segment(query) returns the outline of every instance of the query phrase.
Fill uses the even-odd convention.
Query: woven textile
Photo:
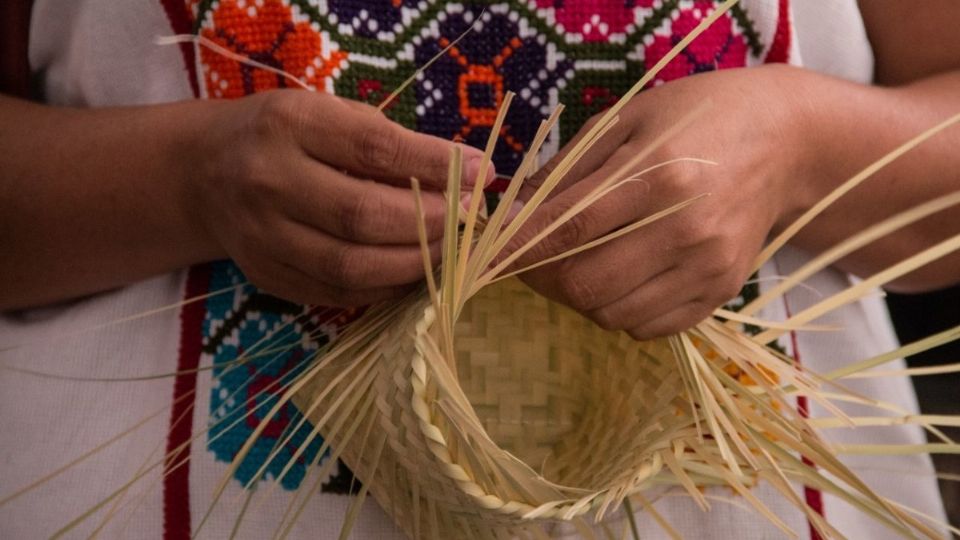
[[[132,491],[120,517],[100,537],[189,539],[205,520],[200,538],[230,538],[246,495],[241,488],[250,471],[263,463],[252,459],[229,485],[218,510],[206,519],[212,491],[220,481],[242,433],[213,439],[202,433],[216,415],[238,410],[230,397],[283,378],[326,339],[322,333],[312,342],[281,339],[274,365],[258,357],[257,376],[213,387],[212,371],[186,372],[179,377],[135,384],[75,384],[8,374],[0,379],[0,415],[3,485],[7,490],[37,480],[58,465],[103,442],[177,398],[172,411],[163,413],[145,432],[122,443],[0,514],[0,538],[50,537],[63,523],[48,516],[78,516],[135,474],[151,454],[186,445],[191,461],[175,468],[172,461],[153,471],[144,499]],[[0,316],[0,343],[43,342],[45,346],[4,355],[5,362],[50,372],[80,375],[133,376],[215,366],[221,376],[238,350],[249,351],[262,337],[284,330],[335,330],[340,315],[283,303],[249,287],[124,326],[122,332],[74,333],[109,321],[194,297],[244,279],[234,265],[220,263],[192,268],[184,290],[184,271],[77,302],[16,317]],[[134,2],[107,0],[36,0],[31,38],[31,65],[50,104],[85,107],[154,104],[212,95],[204,74],[214,62],[186,47],[156,47],[153,37],[199,31],[200,19],[227,5],[170,0]],[[439,12],[453,12],[455,4],[441,3],[341,2],[316,0],[310,3],[249,2],[235,5],[248,15],[277,9],[284,27],[308,21],[323,50],[309,52],[310,63],[341,51],[336,70],[322,71],[324,88],[375,103],[415,68],[413,36],[440,30]],[[570,113],[586,104],[599,111],[621,90],[601,82],[616,79],[619,65],[639,76],[644,67],[631,55],[645,38],[636,37],[645,19],[666,2],[625,4],[617,19],[607,7],[621,2],[515,2],[489,14],[514,18],[519,29],[536,25],[550,57],[573,61],[574,77],[555,91]],[[743,9],[717,24],[745,37],[746,15],[762,46],[758,55],[747,45],[746,66],[779,59],[863,83],[870,81],[870,57],[855,1],[793,2],[790,18],[786,17],[786,0],[742,0]],[[790,354],[801,353],[804,364],[819,372],[833,370],[837,358],[862,358],[894,347],[880,298],[871,298],[845,309],[824,323],[845,326],[847,332],[799,334]],[[943,516],[927,457],[903,457],[889,460],[848,459],[878,491],[935,516]],[[732,505],[718,503],[706,514],[689,501],[674,497],[657,505],[662,515],[688,538],[778,538],[765,521]],[[346,471],[333,470],[290,538],[335,538],[351,498],[334,495],[356,487]],[[299,482],[299,462],[281,486],[269,470],[237,537],[270,538],[296,492],[285,489]],[[357,35],[330,25],[331,13],[352,11],[363,20],[362,8],[382,20],[397,20],[405,28],[421,25],[391,41]],[[888,531],[826,493],[821,497],[826,517],[851,538],[891,538]],[[845,275],[829,270],[793,292],[781,308],[797,312],[849,285]],[[916,410],[908,379],[858,380],[856,391]],[[905,425],[884,436],[843,430],[826,430],[831,440],[851,444],[878,443],[920,444],[924,436]],[[355,529],[355,538],[398,539],[391,521],[369,500]],[[421,79],[388,114],[416,128],[416,105],[427,93]],[[754,492],[806,538],[804,518],[761,485]],[[263,34],[264,50],[247,49],[265,59],[280,51],[284,69],[296,72],[293,50],[272,45],[276,36]],[[684,11],[711,3],[672,2],[673,10],[648,35],[666,35]],[[810,257],[788,250],[764,278],[790,273]],[[642,538],[662,538],[665,534],[647,514],[637,517]],[[273,433],[288,429],[296,411],[289,410],[270,420]],[[559,96],[589,79],[599,90],[581,93],[585,100]],[[282,86],[283,80],[256,78],[263,88]],[[562,126],[568,137],[578,126],[568,114]],[[812,502],[820,493],[798,486],[800,496]],[[99,521],[93,520],[77,536],[90,534]],[[551,152],[559,146],[560,130],[551,137]],[[72,336],[68,342],[48,339],[64,332]],[[440,63],[424,76],[439,78]],[[787,315],[773,311],[768,318],[781,319]],[[500,173],[509,172],[500,156]],[[796,35],[788,20],[796,16]]]
[[[192,31],[242,55],[290,73],[312,89],[375,104],[468,29],[472,29],[421,76],[385,111],[389,117],[408,128],[479,147],[484,145],[506,91],[517,94],[500,135],[493,159],[500,176],[514,172],[541,121],[561,102],[567,109],[548,141],[543,159],[556,152],[588,119],[611,105],[716,6],[716,1],[641,0],[517,0],[509,2],[450,3],[433,0],[222,0],[186,3],[193,22]],[[765,26],[752,20],[749,1],[723,16],[650,84],[655,85],[701,72],[788,60],[789,28],[784,1],[779,4],[783,16],[764,18]],[[302,324],[304,308],[270,299],[249,286],[236,295],[208,300],[202,327],[192,330],[203,335],[202,363],[224,364],[263,339],[285,341],[274,336]],[[229,397],[295,374],[301,362],[336,330],[337,315],[326,313],[315,339],[293,344],[283,353],[251,362],[246,373],[230,373],[219,381],[210,398],[211,420],[241,413],[233,408],[244,400]],[[202,98],[229,99],[293,85],[283,77],[241,64],[208,49],[198,50],[197,84]],[[252,429],[242,424],[209,434],[208,448],[221,461],[230,462]],[[233,263],[220,263],[193,270],[192,279],[201,278],[200,292],[242,282],[243,276]],[[276,437],[267,436],[236,473],[237,481],[246,482],[259,469]],[[270,432],[278,434],[296,425],[301,415],[289,404],[271,422]],[[283,479],[283,488],[295,490],[303,476],[301,464]],[[311,428],[308,422],[298,429],[306,435]],[[310,462],[314,456],[308,450],[301,461]],[[261,405],[268,410],[275,395]]]
[[[570,138],[588,118],[607,107],[715,7],[713,1],[641,0],[535,0],[494,3],[450,3],[431,0],[330,0],[326,1],[226,0],[190,4],[195,16],[195,31],[238,53],[291,73],[312,88],[375,104],[470,26],[474,30],[417,79],[414,89],[404,94],[387,114],[409,128],[478,146],[485,140],[506,90],[518,93],[494,157],[499,173],[512,174],[539,123],[559,102],[568,107],[550,148]],[[759,29],[746,7],[738,6],[715,24],[665,70],[652,85],[713,69],[742,67],[772,60],[787,61],[788,25]],[[289,85],[282,77],[240,64],[209,50],[200,51],[201,91],[209,98],[231,98]]]

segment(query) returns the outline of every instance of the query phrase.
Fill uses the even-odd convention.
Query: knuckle
[[[691,302],[687,309],[683,311],[683,316],[679,318],[670,330],[673,333],[688,329],[692,327],[711,316],[716,306],[708,299],[701,299]]]
[[[543,240],[543,250],[549,257],[579,246],[591,240],[590,235],[591,225],[595,219],[589,210],[584,210],[565,222]],[[557,208],[550,217],[551,224],[560,218],[567,208]]]
[[[571,218],[565,225],[567,246],[571,248],[580,246],[592,239],[590,233],[593,227],[591,226],[596,220],[592,212],[588,210],[584,210]]]
[[[715,236],[716,232],[715,227],[707,219],[688,219],[683,221],[682,230],[683,236],[690,245],[694,244],[706,242]],[[719,254],[715,252],[714,254]]]
[[[690,179],[700,176],[702,170],[700,165],[694,162],[685,160],[673,162],[670,166],[674,183],[686,189],[690,189]],[[674,143],[668,143],[661,148],[661,153],[666,156],[673,156],[682,155],[682,148],[676,148]]]
[[[354,248],[346,247],[335,251],[335,253],[331,258],[331,263],[328,276],[334,286],[346,289],[356,288],[360,287],[364,283],[367,271],[367,265],[364,263],[361,251]]]
[[[724,268],[726,273],[729,273],[736,269],[740,262],[739,260],[738,253],[733,242],[722,241],[717,243],[717,245],[715,257],[719,264]]]
[[[703,165],[692,161],[683,160],[671,162],[669,166],[661,168],[655,173],[665,184],[671,196],[676,197],[688,198],[703,193],[704,189],[703,177],[704,173]],[[653,162],[665,162],[689,152],[681,145],[667,143],[657,151],[658,159]]]
[[[733,271],[738,263],[737,257],[735,252],[730,245],[722,242],[715,242],[713,246],[709,247],[706,251],[702,268],[705,275],[710,278],[725,277]]]
[[[253,123],[254,132],[263,137],[271,137],[295,125],[299,117],[296,101],[290,93],[279,91],[266,94],[257,113],[254,118]]]
[[[270,168],[263,153],[257,152],[250,152],[239,161],[238,166],[239,167],[237,180],[242,188],[241,195],[247,203],[259,203],[266,199],[272,199],[278,194],[279,186],[275,176],[270,173]]]
[[[371,168],[379,172],[390,171],[400,160],[401,136],[398,130],[389,125],[386,129],[363,129],[359,137],[358,145],[361,159]]]
[[[619,318],[616,317],[614,313],[606,309],[600,309],[590,313],[590,319],[598,326],[604,330],[609,331],[613,331],[622,330],[624,326]]]
[[[558,272],[558,279],[557,283],[560,293],[568,305],[576,310],[581,311],[589,310],[597,307],[598,294],[595,288],[588,279],[583,279],[566,261],[560,265]]]
[[[742,288],[741,280],[737,278],[735,274],[730,273],[719,281],[716,291],[718,305],[729,301],[739,295]]]
[[[648,327],[644,326],[639,327],[627,330],[628,335],[629,335],[634,339],[638,341],[647,341],[655,338],[656,334],[650,331]]]
[[[331,286],[326,286],[323,290],[324,303],[331,307],[336,307],[340,308],[345,307],[353,307],[354,303],[351,300],[351,295],[349,291],[343,287]]]
[[[344,202],[342,213],[339,220],[342,232],[346,238],[359,241],[376,241],[381,235],[381,224],[383,219],[384,203],[381,196],[375,191],[371,190],[366,190],[359,196]]]

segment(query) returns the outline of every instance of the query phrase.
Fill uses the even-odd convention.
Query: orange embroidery
[[[458,77],[457,93],[459,101],[459,110],[465,121],[458,136],[464,140],[476,127],[493,127],[496,117],[504,96],[504,84],[503,77],[495,68],[501,66],[506,58],[522,45],[522,40],[513,37],[507,46],[503,48],[500,54],[494,57],[492,65],[470,64],[466,56],[461,53],[457,47],[451,47],[448,54],[458,62],[466,71]],[[478,105],[471,102],[470,90],[472,86],[487,86],[492,96],[492,102]],[[515,151],[520,152],[524,151],[524,145],[508,132],[509,127],[505,125],[500,131],[500,139]],[[447,47],[451,42],[446,38],[439,38],[440,47]]]
[[[206,16],[212,18],[212,24],[204,24],[202,35],[239,54],[261,63],[286,71],[318,91],[329,91],[332,78],[345,63],[347,52],[333,49],[327,38],[305,17],[295,17],[290,7],[280,0],[267,0],[255,3],[242,0],[221,0],[215,9]],[[235,98],[266,90],[291,86],[287,80],[273,73],[243,65],[206,49],[201,49],[201,57],[208,96],[216,98]]]

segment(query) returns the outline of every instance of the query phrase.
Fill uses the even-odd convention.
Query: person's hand
[[[272,294],[297,302],[334,306],[364,305],[404,294],[423,274],[410,177],[416,177],[424,188],[423,203],[427,233],[435,263],[439,256],[445,209],[444,196],[439,192],[446,186],[452,142],[402,129],[371,107],[329,95],[295,91],[275,91],[220,105],[204,133],[209,139],[200,148],[200,172],[185,193],[201,228],[220,253],[235,260],[252,283]],[[464,146],[464,181],[471,184],[478,174],[481,152]]]
[[[642,92],[623,108],[619,121],[570,172],[543,205],[534,212],[506,251],[514,252],[685,115],[708,99],[713,102],[695,121],[631,172],[678,157],[693,157],[716,161],[716,166],[688,161],[667,165],[613,191],[561,227],[512,266],[516,270],[584,244],[660,210],[702,194],[710,194],[687,208],[606,244],[521,275],[534,290],[577,309],[606,329],[624,330],[637,339],[649,339],[691,327],[738,294],[767,235],[795,213],[813,194],[812,178],[817,174],[809,167],[803,139],[805,116],[799,83],[807,75],[787,66],[705,73]],[[563,155],[563,151],[525,185],[519,198],[525,202]]]

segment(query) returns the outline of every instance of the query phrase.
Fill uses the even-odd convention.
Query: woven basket
[[[346,534],[367,491],[412,539],[544,537],[555,522],[570,522],[584,537],[594,537],[585,517],[601,520],[623,505],[632,518],[631,501],[637,502],[672,535],[676,534],[650,503],[662,488],[677,486],[706,510],[705,486],[726,486],[790,537],[796,534],[750,490],[762,480],[800,510],[823,538],[843,536],[796,495],[796,484],[809,485],[842,499],[905,537],[939,538],[942,533],[897,504],[877,495],[837,458],[837,450],[820,437],[813,422],[797,412],[793,401],[798,394],[820,403],[834,417],[816,419],[851,426],[917,424],[936,434],[934,419],[901,411],[902,417],[849,418],[826,398],[845,394],[836,380],[960,337],[959,328],[821,376],[807,371],[769,344],[787,333],[960,246],[960,237],[952,238],[779,323],[722,310],[684,333],[640,343],[622,333],[605,331],[575,312],[540,296],[509,275],[510,264],[577,212],[647,171],[685,158],[634,171],[663,142],[690,125],[698,110],[680,120],[548,227],[507,256],[504,251],[525,221],[580,157],[617,121],[618,110],[679,52],[737,0],[728,0],[679,43],[604,115],[549,174],[512,222],[504,217],[563,107],[557,109],[541,126],[498,208],[489,218],[478,217],[479,182],[465,217],[460,206],[460,153],[454,150],[447,190],[448,204],[441,271],[431,269],[424,225],[419,223],[428,286],[403,301],[375,306],[341,336],[331,351],[313,364],[287,393],[362,483],[361,495],[344,521]],[[771,241],[757,258],[756,269],[809,221],[884,165],[960,120],[960,114],[921,134],[844,183]],[[865,242],[960,201],[956,194],[891,219],[841,244],[811,264],[829,265]],[[697,202],[683,201],[563,255],[568,255],[613,239]],[[486,154],[488,163],[512,95],[508,92],[491,132]],[[934,450],[930,448],[871,447],[866,450],[883,455]],[[803,268],[783,281],[783,291],[802,280],[812,268]],[[766,329],[754,338],[744,333],[742,323]],[[957,452],[960,446],[946,438],[937,450]],[[871,403],[878,412],[897,410],[879,402]],[[744,309],[762,307],[762,296]]]
[[[435,311],[425,290],[407,302],[401,313],[386,317],[374,312],[367,317],[382,320],[375,332],[379,344],[371,354],[363,351],[371,345],[362,340],[342,356],[371,366],[373,406],[358,413],[362,418],[331,419],[327,413],[341,395],[329,391],[344,365],[317,376],[295,396],[295,402],[331,439],[333,449],[343,445],[341,459],[355,472],[379,503],[412,538],[511,535],[557,520],[570,520],[620,502],[625,496],[662,484],[679,483],[664,463],[678,464],[678,453],[689,470],[717,465],[723,459],[711,449],[701,449],[705,456],[696,457],[685,441],[703,448],[699,435],[710,429],[692,409],[669,338],[638,343],[623,333],[605,331],[575,312],[540,296],[517,280],[509,279],[487,286],[467,302],[454,327],[455,362],[438,364],[430,359],[440,343]],[[353,434],[344,434],[344,422],[360,426]],[[739,478],[750,484],[756,473],[743,473]],[[720,358],[701,343],[705,356]]]
[[[810,372],[765,343],[959,248],[960,236],[945,240],[783,321],[762,321],[751,316],[770,300],[824,267],[885,234],[960,203],[960,193],[948,195],[891,218],[834,247],[749,303],[740,314],[721,310],[684,333],[640,343],[622,333],[605,331],[575,312],[540,296],[509,275],[509,261],[495,262],[529,216],[583,154],[617,121],[617,112],[691,42],[737,1],[726,0],[675,46],[597,121],[546,178],[512,222],[504,218],[563,107],[557,109],[540,127],[500,206],[489,218],[478,213],[482,185],[476,188],[465,220],[460,211],[460,154],[455,150],[447,189],[448,207],[441,272],[432,271],[423,223],[418,223],[428,285],[402,301],[373,306],[282,389],[283,395],[262,418],[273,418],[291,399],[316,428],[288,459],[280,476],[286,475],[319,434],[325,441],[315,460],[330,452],[317,477],[342,458],[363,485],[344,522],[340,537],[347,536],[367,491],[411,538],[544,538],[556,523],[571,523],[585,538],[595,537],[586,516],[601,520],[623,505],[630,519],[633,500],[674,537],[678,536],[651,504],[663,488],[678,487],[706,510],[705,486],[727,486],[788,536],[796,535],[750,491],[761,479],[803,512],[822,538],[843,537],[796,495],[795,485],[803,483],[839,498],[905,537],[941,538],[941,532],[900,505],[877,495],[836,457],[844,449],[828,445],[816,432],[816,426],[921,426],[942,441],[924,445],[864,445],[856,451],[878,455],[960,451],[960,446],[937,431],[936,425],[960,425],[960,417],[919,415],[847,392],[835,382],[896,359],[960,339],[960,326],[877,356],[851,363],[822,376]],[[769,243],[756,259],[756,269],[819,213],[885,165],[960,120],[958,114],[912,139],[840,186]],[[679,158],[635,172],[657,146],[691,124],[696,110],[659,136],[577,205],[581,210],[644,172],[690,158]],[[260,421],[234,459],[193,535],[198,533],[269,422]],[[59,531],[64,534],[125,492],[153,468],[180,460],[189,440]],[[574,250],[589,249],[693,204],[699,197],[669,207]],[[0,508],[113,443],[114,438],[55,472],[1,499]],[[296,496],[281,519],[277,537],[286,537],[310,499],[310,490],[302,501]],[[799,394],[819,403],[829,413],[811,421],[796,411],[793,400]],[[486,148],[487,167],[513,94],[507,91]],[[832,404],[848,400],[878,412],[876,416],[850,418]],[[576,212],[572,209],[508,257],[518,257]],[[246,487],[253,487],[300,426],[296,427],[271,454]],[[294,76],[215,47],[229,58],[298,81]],[[196,36],[176,36],[165,43],[192,42],[216,48]],[[753,338],[742,331],[742,323],[762,328]],[[413,75],[382,104],[381,108],[415,79]],[[238,529],[248,506],[243,503],[234,530]],[[101,526],[114,516],[115,505]]]
[[[556,168],[512,222],[505,223],[506,210],[524,178],[524,167],[514,176],[497,210],[488,218],[479,216],[476,203],[461,216],[459,152],[453,151],[442,266],[437,273],[431,268],[423,223],[419,225],[428,285],[405,300],[373,306],[340,337],[330,351],[312,363],[285,394],[310,419],[330,446],[362,482],[361,495],[345,519],[344,532],[348,532],[367,491],[412,539],[543,537],[555,522],[569,522],[588,538],[593,536],[585,517],[600,520],[635,500],[668,532],[675,533],[651,503],[663,487],[678,486],[706,510],[705,487],[720,485],[731,489],[788,537],[796,534],[751,491],[762,480],[802,512],[823,538],[844,537],[795,493],[797,484],[812,486],[840,498],[904,537],[940,538],[941,532],[903,507],[876,494],[837,458],[838,449],[821,439],[817,425],[878,426],[917,424],[939,437],[935,426],[955,423],[958,419],[918,415],[847,392],[835,381],[960,337],[957,328],[820,376],[805,369],[771,345],[779,335],[798,328],[947,253],[960,249],[960,236],[946,240],[783,321],[766,321],[724,310],[679,334],[639,343],[622,333],[605,331],[573,311],[537,295],[510,275],[509,264],[567,218],[566,214],[507,256],[503,251],[528,216],[564,174]],[[842,185],[769,244],[756,262],[764,261],[806,222],[885,163],[960,120],[959,114],[913,139]],[[877,224],[810,263],[823,267],[877,235],[959,203],[960,195],[954,193]],[[943,443],[913,447],[873,445],[851,450],[884,455],[933,451],[958,452],[960,445],[942,437]],[[587,249],[695,203],[692,198],[573,250]],[[831,401],[856,401],[878,410],[878,416],[850,418]],[[807,420],[793,405],[798,394],[820,404],[829,416]],[[584,207],[626,181],[621,170],[589,195]],[[810,266],[784,279],[783,286],[796,283],[813,270]],[[533,148],[540,147],[557,113],[541,127]],[[743,309],[752,313],[769,296],[766,292]],[[764,329],[755,337],[744,332],[743,323]],[[236,468],[250,447],[250,440],[232,464]]]

